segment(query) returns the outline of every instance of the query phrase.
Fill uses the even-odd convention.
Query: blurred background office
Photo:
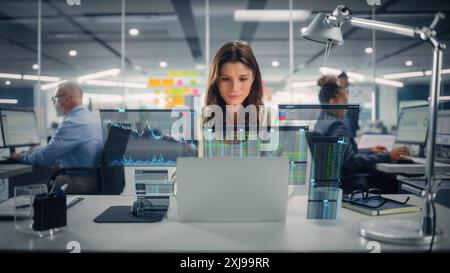
[[[1,0],[0,7],[0,108],[31,109],[36,110],[40,141],[44,145],[61,119],[57,117],[51,99],[58,84],[65,81],[77,81],[84,90],[83,104],[97,114],[99,109],[112,108],[170,108],[176,105],[201,106],[210,62],[213,55],[226,42],[237,39],[246,40],[251,44],[261,69],[264,87],[264,100],[267,105],[319,103],[317,80],[321,75],[340,75],[344,70],[349,82],[349,103],[361,104],[357,137],[364,133],[395,133],[401,108],[427,103],[432,60],[430,47],[424,43],[407,37],[344,26],[345,45],[332,48],[328,61],[324,62],[325,46],[302,39],[301,34],[318,12],[328,12],[341,3],[350,7],[355,16],[414,26],[429,26],[438,10],[447,16],[435,29],[445,43],[450,44],[450,2],[443,0],[381,0],[381,5],[370,6],[365,0],[244,0],[41,0]],[[448,49],[444,53],[442,97],[450,98],[450,59]],[[2,155],[7,156],[9,151],[4,148]]]

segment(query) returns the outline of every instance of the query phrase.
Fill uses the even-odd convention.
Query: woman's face
[[[232,105],[234,106],[241,105],[248,96],[250,92],[254,77],[252,70],[242,63],[240,62],[228,62],[221,66],[219,73],[219,95],[223,98],[227,105]]]
[[[337,104],[347,104],[348,102],[348,90],[345,88],[340,88],[338,93],[336,94],[335,98],[330,99],[330,103]]]
[[[336,94],[335,98],[330,99],[329,103],[332,104],[348,104],[348,90],[344,88],[340,88],[339,92]],[[333,110],[338,117],[342,119],[344,118],[345,110],[343,109],[336,109],[334,110]]]

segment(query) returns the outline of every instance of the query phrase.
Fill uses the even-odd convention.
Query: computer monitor
[[[18,110],[10,110],[3,109],[0,111],[4,146],[13,149],[16,147],[38,145],[40,144],[40,140],[38,128],[37,123],[37,119],[36,115],[34,111]]]
[[[306,141],[306,134],[309,130],[309,126],[278,126],[279,134],[279,144],[280,156],[285,157],[289,159],[290,166],[289,185],[306,185],[307,162],[308,154],[308,149]]]
[[[0,120],[0,148],[4,148],[3,132],[1,124],[1,118]]]
[[[333,118],[332,115],[322,115],[323,112],[331,112],[335,114],[339,114],[342,121],[353,135],[358,126],[360,109],[360,105],[356,104],[280,104],[278,107],[278,118],[280,125],[286,125],[309,126],[309,128],[315,128],[315,124],[319,121],[322,121],[326,119]]]
[[[429,106],[427,105],[418,106],[406,107],[402,109],[399,118],[397,131],[396,138],[396,143],[415,144],[424,145],[426,141],[427,132],[429,115]]]
[[[343,120],[349,120],[347,121],[357,122],[359,117],[360,105],[356,104],[279,104],[278,107],[279,115],[279,119],[280,123],[283,123],[291,121],[305,121],[318,120],[320,115],[323,110],[332,110],[336,111],[343,110]]]
[[[193,157],[197,156],[197,142],[194,135],[195,121],[195,112],[190,110],[186,111],[180,110],[160,109],[136,110],[132,109],[120,110],[100,110],[100,114],[104,139],[106,141],[104,151],[104,159],[105,163],[111,166],[152,166],[165,167],[176,166],[176,161],[179,156]],[[177,122],[179,126],[175,136],[173,129]]]
[[[436,160],[442,162],[446,163],[450,163],[450,101],[446,102],[440,103],[440,108],[438,113],[436,137]]]
[[[438,121],[436,137],[436,144],[441,145],[446,145],[450,146],[450,110],[443,110],[438,112]]]

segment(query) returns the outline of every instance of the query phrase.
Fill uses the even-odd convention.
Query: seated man
[[[55,96],[52,99],[56,109],[58,116],[65,116],[63,121],[57,129],[54,135],[46,147],[40,149],[36,149],[32,152],[28,154],[23,154],[14,153],[9,156],[24,163],[28,164],[52,167],[56,163],[61,168],[86,167],[97,167],[99,163],[103,147],[103,143],[100,119],[82,105],[82,90],[76,83],[68,82],[60,85]],[[67,184],[66,192],[70,194],[89,194],[96,193],[97,189],[96,175],[92,173],[77,171],[72,171],[65,175],[59,175],[55,181],[57,188]]]
[[[409,155],[409,150],[405,147],[400,147],[388,152],[385,147],[377,146],[369,150],[359,150],[355,141],[351,133],[343,122],[344,116],[344,109],[331,109],[322,111],[314,128],[314,131],[318,132],[325,136],[344,136],[347,144],[344,150],[342,174],[343,193],[349,193],[357,189],[365,191],[372,187],[380,188],[383,193],[396,193],[397,189],[396,183],[387,177],[374,177],[375,173],[368,177],[363,176],[358,174],[371,172],[370,167],[377,163],[386,163],[397,160],[403,155]],[[319,94],[319,101],[323,104],[348,104],[348,94],[345,88],[341,87],[338,83],[337,78],[328,76],[324,76],[317,82],[321,88]]]

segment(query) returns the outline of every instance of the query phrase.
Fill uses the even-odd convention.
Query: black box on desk
[[[34,204],[33,229],[39,231],[49,230],[50,229],[63,227],[67,225],[67,218],[66,199],[65,195],[58,196],[52,195],[49,196],[45,195],[35,196]]]

